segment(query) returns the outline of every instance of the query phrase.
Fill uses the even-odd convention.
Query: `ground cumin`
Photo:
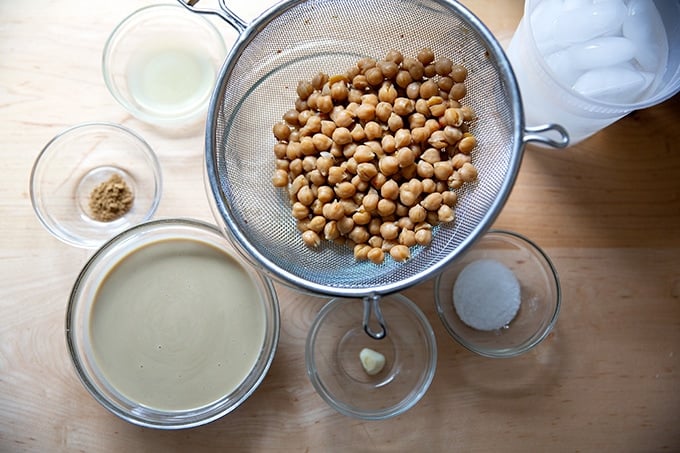
[[[113,174],[107,181],[101,183],[94,188],[90,195],[89,205],[92,217],[96,220],[106,222],[115,220],[123,216],[131,209],[134,197],[130,188],[121,176],[117,174]]]

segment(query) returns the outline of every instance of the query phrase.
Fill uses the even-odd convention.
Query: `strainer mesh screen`
[[[421,279],[456,256],[460,244],[488,227],[500,208],[497,201],[506,195],[521,152],[513,106],[517,97],[516,90],[507,90],[507,75],[499,70],[498,61],[475,29],[457,14],[453,5],[434,1],[378,0],[367,2],[349,2],[342,0],[313,0],[291,5],[280,14],[246,34],[223,70],[209,119],[207,156],[214,195],[219,199],[227,229],[236,236],[238,245],[275,275],[289,281],[298,278],[331,293],[346,295],[392,290]],[[388,259],[381,265],[354,261],[352,249],[323,241],[319,248],[312,250],[303,244],[291,213],[286,191],[271,186],[274,163],[272,126],[294,105],[298,80],[309,80],[320,71],[330,74],[344,72],[363,56],[380,59],[391,49],[398,49],[406,56],[416,56],[419,49],[431,47],[437,57],[445,56],[468,68],[467,94],[462,103],[472,107],[478,118],[471,129],[479,141],[472,158],[479,171],[479,181],[460,190],[455,223],[437,228],[431,246],[412,249],[412,258],[403,264]]]

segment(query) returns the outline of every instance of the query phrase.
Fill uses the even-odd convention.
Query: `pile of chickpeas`
[[[295,107],[284,114],[281,121],[274,125],[276,167],[272,180],[275,187],[288,187],[292,210],[304,243],[311,247],[319,246],[322,240],[341,242],[353,247],[355,259],[381,264],[388,253],[396,261],[408,260],[411,246],[431,244],[433,226],[455,220],[456,189],[477,178],[477,170],[471,161],[471,152],[476,145],[476,138],[467,130],[475,117],[471,108],[460,103],[466,94],[467,69],[445,57],[436,58],[432,50],[425,47],[413,58],[404,56],[397,50],[390,50],[381,61],[364,57],[345,73],[333,75],[319,73],[309,81],[299,81]]]

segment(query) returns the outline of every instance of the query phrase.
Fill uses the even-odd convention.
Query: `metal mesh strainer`
[[[395,292],[430,277],[458,256],[488,228],[501,209],[515,180],[525,143],[532,140],[559,146],[567,144],[548,139],[525,128],[518,89],[508,61],[499,45],[482,23],[460,4],[444,0],[376,0],[356,2],[341,0],[298,0],[278,4],[247,26],[221,2],[220,9],[207,10],[184,4],[193,11],[219,14],[238,30],[240,35],[220,73],[208,116],[206,135],[206,171],[217,219],[241,251],[254,262],[282,281],[313,292],[346,297],[357,297]],[[274,167],[272,126],[295,103],[297,82],[321,71],[331,74],[343,72],[363,56],[381,58],[391,49],[398,49],[406,56],[415,56],[422,47],[430,47],[437,56],[446,56],[466,66],[468,71],[466,104],[473,108],[479,118],[470,129],[479,141],[473,153],[473,161],[479,171],[479,180],[461,191],[454,224],[437,227],[431,246],[416,248],[407,262],[397,263],[388,258],[382,265],[355,261],[351,249],[326,242],[314,251],[302,243],[285,192],[272,186],[271,177]],[[535,130],[561,130],[558,126],[550,125]]]

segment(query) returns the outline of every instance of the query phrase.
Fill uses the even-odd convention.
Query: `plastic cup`
[[[663,73],[657,80],[656,88],[649,91],[645,98],[633,103],[611,103],[584,96],[562,83],[546,62],[535,39],[530,18],[532,13],[541,0],[526,0],[523,17],[508,46],[507,53],[519,84],[527,124],[557,123],[565,127],[569,133],[571,145],[582,141],[633,111],[653,106],[662,102],[680,91],[680,40],[680,2],[660,0],[654,2],[661,16],[667,36],[669,53],[666,67],[662,69]]]

